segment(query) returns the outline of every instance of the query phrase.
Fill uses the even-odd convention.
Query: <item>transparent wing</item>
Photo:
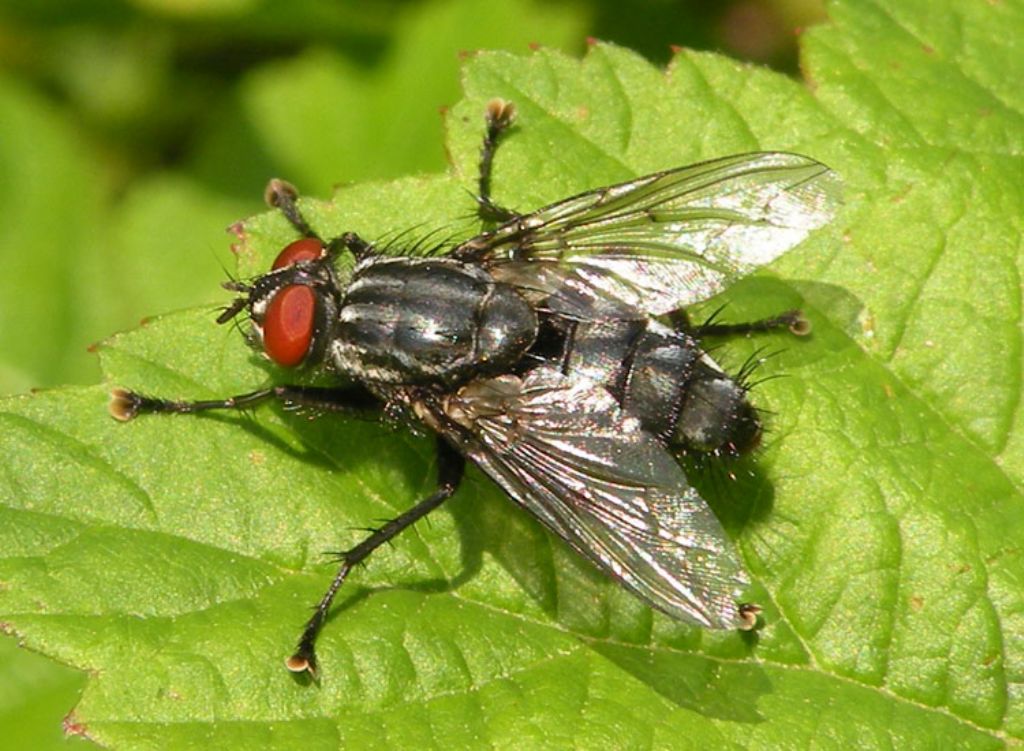
[[[444,414],[456,424],[447,433],[460,443],[460,448],[515,499],[572,546],[651,605],[679,619],[711,628],[738,628],[743,624],[736,601],[749,581],[717,518],[689,483],[679,466],[655,438],[643,430],[636,419],[627,415],[604,389],[586,380],[571,380],[555,370],[540,368],[521,379],[508,376],[472,383],[449,400]]]
[[[730,282],[771,261],[831,220],[841,201],[840,178],[826,166],[801,154],[763,152],[731,156],[651,175],[575,196],[521,217],[466,242],[452,251],[457,257],[475,260],[487,266],[493,275],[526,291],[537,305],[581,319],[662,314],[713,296]]]

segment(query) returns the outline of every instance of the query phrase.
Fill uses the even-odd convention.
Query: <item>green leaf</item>
[[[494,46],[525,49],[529,43],[565,48],[578,46],[586,31],[582,12],[567,7],[520,0],[492,0],[482,15],[477,0],[443,0],[411,6],[394,19],[395,44],[372,69],[367,70],[357,61],[327,49],[312,49],[293,61],[264,67],[243,84],[242,95],[248,117],[289,179],[311,191],[326,191],[340,182],[371,178],[395,177],[413,171],[441,170],[444,166],[444,153],[433,145],[442,143],[442,120],[438,113],[458,98],[457,83],[460,57],[474,50]]]
[[[0,76],[0,119],[4,124],[0,147],[0,199],[6,207],[4,229],[0,236],[0,262],[5,272],[0,278],[0,300],[18,300],[18,305],[0,305],[0,392],[23,390],[42,382],[59,383],[77,370],[86,359],[83,347],[70,351],[78,331],[75,279],[80,271],[75,258],[66,254],[68,238],[91,238],[97,228],[94,216],[98,200],[106,186],[95,178],[96,166],[80,142],[54,111],[33,92],[5,76]],[[61,222],[50,221],[53,215],[61,217]],[[34,335],[45,330],[46,338]]]
[[[715,355],[735,366],[763,345],[777,351],[754,395],[771,417],[767,446],[729,482],[710,483],[705,493],[735,539],[756,581],[751,594],[765,607],[766,627],[755,635],[709,633],[672,623],[599,576],[476,473],[450,504],[382,550],[346,584],[320,642],[322,684],[297,682],[280,664],[334,568],[319,553],[355,543],[362,528],[404,510],[431,490],[431,441],[374,424],[265,409],[249,416],[146,418],[120,425],[105,414],[106,388],[118,384],[165,396],[197,398],[241,392],[282,377],[250,354],[234,330],[213,326],[208,309],[169,315],[111,340],[100,350],[107,384],[6,400],[0,413],[4,469],[0,477],[0,621],[29,647],[92,672],[75,718],[89,736],[109,746],[410,747],[886,747],[999,748],[1024,739],[1024,673],[1020,389],[1021,94],[1022,62],[1007,42],[1024,32],[1019,6],[1009,3],[957,7],[897,2],[832,6],[836,24],[807,34],[805,68],[816,89],[712,55],[681,53],[664,73],[619,48],[595,45],[581,63],[554,52],[476,55],[464,68],[465,99],[447,116],[452,175],[353,186],[303,207],[325,235],[348,230],[383,239],[411,225],[468,235],[483,105],[494,95],[516,101],[521,119],[498,154],[494,193],[502,202],[524,210],[589,187],[723,153],[770,147],[807,153],[832,165],[846,179],[848,204],[838,221],[773,267],[703,306],[739,320],[802,305],[815,325],[814,337],[731,342]],[[291,232],[279,216],[265,215],[248,222],[239,260],[244,274],[263,270]]]
[[[0,77],[0,118],[5,124],[5,137],[0,140],[0,196],[10,212],[0,239],[0,264],[5,270],[0,285],[0,391],[4,393],[60,383],[97,380],[95,358],[86,353],[86,345],[137,321],[153,304],[161,311],[217,300],[217,285],[224,275],[216,255],[231,217],[244,210],[242,203],[221,198],[180,177],[160,175],[135,184],[113,211],[107,206],[109,186],[96,157],[62,117],[30,91]]]
[[[20,650],[11,638],[0,639],[0,733],[9,748],[46,751],[69,748],[68,736],[75,738],[74,718],[68,716],[69,708],[77,701],[86,682],[85,675],[25,650]],[[86,743],[75,743],[80,748],[86,748]],[[61,717],[65,718],[62,732]]]

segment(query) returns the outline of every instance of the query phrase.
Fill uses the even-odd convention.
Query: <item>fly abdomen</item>
[[[761,423],[756,411],[747,398],[745,389],[730,376],[724,372],[704,353],[688,383],[679,411],[674,431],[674,442],[696,451],[736,456],[749,452],[758,446],[761,435]]]
[[[337,368],[365,380],[391,384],[415,384],[431,382],[453,385],[473,375],[486,374],[506,369],[520,357],[536,336],[536,313],[512,287],[494,282],[483,270],[446,259],[370,258],[358,266],[340,307],[332,356]]]
[[[563,349],[562,372],[603,384],[621,404],[624,387],[629,377],[636,348],[649,337],[648,330],[649,320],[615,320],[596,322],[576,322],[569,324]]]
[[[740,454],[755,448],[760,435],[760,424],[756,412],[747,399],[745,389],[726,373],[705,353],[696,339],[681,331],[670,329],[651,319],[570,324],[566,329],[562,368],[563,372],[601,383],[616,399],[627,413],[639,419],[646,430],[658,437],[673,450],[706,453]]]
[[[688,390],[692,382],[694,368],[702,352],[693,338],[674,331],[663,331],[655,322],[649,322],[648,328],[636,344],[620,400],[624,409],[641,420],[646,429],[660,437],[671,446],[682,443],[684,448],[689,448],[677,433]]]

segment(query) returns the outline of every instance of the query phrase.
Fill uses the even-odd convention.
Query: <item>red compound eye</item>
[[[263,343],[266,354],[277,364],[284,367],[294,367],[301,363],[309,351],[315,326],[316,301],[313,291],[307,285],[295,284],[284,287],[274,295],[267,308],[263,328]]]
[[[272,270],[277,270],[294,264],[301,261],[312,261],[320,258],[323,252],[323,246],[320,240],[316,238],[304,238],[292,242],[283,249],[276,258],[272,266]]]

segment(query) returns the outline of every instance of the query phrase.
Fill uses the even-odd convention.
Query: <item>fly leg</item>
[[[313,230],[303,216],[297,204],[298,193],[296,188],[291,183],[274,177],[268,183],[264,191],[264,200],[270,208],[278,208],[286,218],[303,236],[323,240],[320,236]]]
[[[112,391],[109,409],[111,415],[121,421],[128,421],[144,413],[190,414],[214,410],[243,410],[271,400],[276,400],[288,406],[307,406],[323,411],[356,413],[379,409],[381,403],[371,394],[360,387],[340,388],[328,388],[281,385],[220,399],[189,401],[177,401],[145,396],[133,391],[117,388]]]
[[[494,156],[501,138],[511,125],[515,117],[515,106],[510,102],[496,98],[488,103],[485,118],[487,126],[480,153],[479,176],[478,213],[483,220],[496,222],[503,224],[519,217],[518,213],[494,203],[491,196],[491,181]]]
[[[315,677],[317,669],[315,650],[315,641],[324,624],[333,599],[353,568],[363,561],[379,547],[434,510],[455,493],[463,476],[465,465],[465,459],[439,437],[437,443],[438,474],[436,491],[399,516],[387,522],[354,547],[337,555],[341,566],[327,590],[315,608],[314,613],[305,626],[294,654],[285,661],[289,670],[297,673],[308,672]]]
[[[684,310],[670,311],[667,316],[674,329],[698,339],[710,336],[734,336],[739,335],[748,336],[752,334],[769,332],[786,327],[793,334],[799,336],[807,335],[811,329],[810,323],[800,310],[791,310],[775,316],[750,322],[731,324],[722,324],[714,323],[714,315],[706,322],[698,326],[692,324]]]
[[[319,240],[329,253],[333,254],[342,249],[348,249],[358,260],[376,253],[374,246],[353,232],[347,232],[334,239],[327,241],[314,231],[302,214],[297,202],[298,196],[297,189],[286,181],[275,178],[270,180],[264,192],[264,200],[270,207],[278,209],[299,233],[306,237]]]

